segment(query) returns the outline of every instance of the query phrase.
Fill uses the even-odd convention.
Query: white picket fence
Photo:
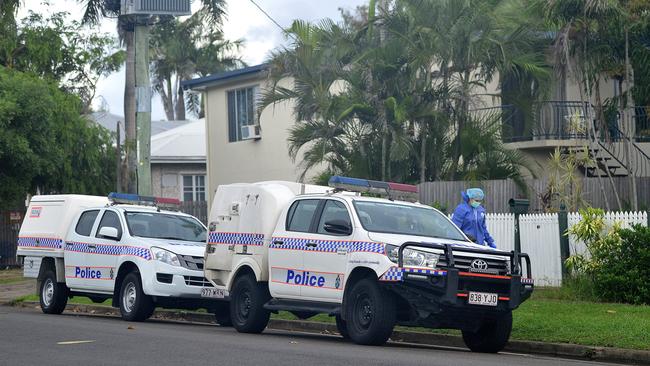
[[[542,286],[561,286],[562,276],[558,214],[527,214],[520,216],[521,250],[529,255],[531,260],[533,275],[536,284]],[[498,249],[509,251],[514,250],[515,224],[514,214],[499,214],[486,214],[488,230],[495,240]],[[629,227],[633,224],[647,225],[647,212],[607,212],[604,219],[609,226],[616,222],[620,222],[623,227]],[[586,253],[586,246],[569,235],[570,254]],[[571,227],[580,221],[580,213],[568,213],[568,226]]]

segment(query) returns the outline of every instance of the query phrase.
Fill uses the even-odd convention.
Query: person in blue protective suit
[[[463,201],[456,208],[452,216],[452,221],[473,241],[481,245],[487,245],[493,248],[497,248],[494,240],[487,230],[486,224],[485,209],[481,206],[485,196],[483,191],[479,188],[471,188],[461,193]]]

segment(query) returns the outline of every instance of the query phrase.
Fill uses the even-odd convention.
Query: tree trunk
[[[124,147],[126,154],[126,161],[127,161],[125,174],[124,187],[127,193],[137,193],[136,171],[137,165],[137,158],[136,151],[137,147],[136,140],[136,111],[135,88],[135,42],[133,29],[125,31],[124,40],[126,47],[125,78],[124,107],[125,140]]]
[[[186,113],[185,106],[184,93],[183,89],[179,86],[177,89],[177,93],[178,93],[176,100],[175,110],[175,114],[176,120],[182,121],[181,120],[186,120]]]
[[[637,211],[638,209],[638,200],[636,182],[636,171],[632,167],[633,165],[631,157],[630,149],[633,142],[634,135],[633,134],[632,119],[630,115],[630,109],[632,105],[630,81],[631,67],[629,57],[629,31],[627,25],[625,28],[625,71],[626,93],[626,107],[622,116],[625,126],[624,133],[629,133],[627,137],[623,142],[625,147],[627,160],[631,192],[630,193],[630,201],[632,206],[632,210]]]
[[[426,132],[428,127],[425,123],[424,126],[421,126],[422,130],[421,135],[420,158],[420,183],[424,183],[426,180],[426,141],[427,143]]]
[[[164,85],[159,86],[161,91],[160,94],[162,101],[167,120],[171,121],[175,119],[174,116],[174,110],[172,98],[172,92],[173,94],[172,86],[170,78],[165,78]]]

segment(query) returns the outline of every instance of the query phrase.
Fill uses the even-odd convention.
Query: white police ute
[[[213,287],[203,276],[203,258],[207,231],[204,225],[194,217],[183,213],[161,209],[176,207],[180,204],[179,200],[112,193],[107,197],[76,195],[51,195],[33,196],[18,237],[17,255],[24,268],[24,276],[37,278],[41,309],[46,313],[58,314],[64,311],[68,298],[74,296],[85,296],[98,303],[111,298],[113,306],[119,307],[123,318],[130,321],[141,321],[150,317],[156,306],[188,309],[207,308],[216,313],[226,303],[207,300],[201,296],[202,290]]]
[[[205,255],[205,276],[215,286],[203,296],[230,299],[230,314],[233,325],[239,332],[258,333],[265,329],[271,312],[290,311],[303,320],[321,312],[336,317],[336,324],[342,336],[360,344],[377,345],[387,341],[395,325],[460,329],[467,346],[473,351],[498,352],[506,345],[512,326],[512,311],[531,295],[533,288],[530,261],[525,253],[500,251],[473,243],[441,212],[428,206],[407,201],[417,200],[417,186],[335,176],[330,179],[329,187],[277,181],[219,186],[209,214],[209,232]]]

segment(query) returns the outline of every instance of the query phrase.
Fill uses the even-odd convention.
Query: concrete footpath
[[[511,340],[503,351],[517,353],[536,354],[570,358],[583,359],[641,365],[650,365],[650,351],[643,351],[603,347]],[[462,337],[429,333],[402,331],[395,330],[390,341],[426,345],[456,347],[465,348]],[[335,324],[306,321],[272,319],[267,327],[273,329],[322,334],[338,334]],[[211,314],[191,312],[161,310],[154,313],[153,318],[158,320],[202,324],[214,324],[214,318]],[[94,305],[82,305],[68,304],[66,312],[90,316],[100,316],[119,317],[119,310],[111,307]],[[35,302],[19,302],[14,306],[29,308],[39,308],[39,304]]]

